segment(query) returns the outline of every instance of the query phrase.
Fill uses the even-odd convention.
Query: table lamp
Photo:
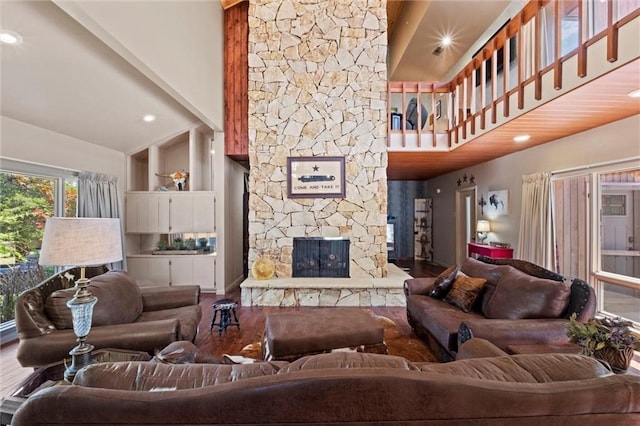
[[[85,343],[86,338],[90,331],[94,306],[97,302],[97,297],[93,296],[88,289],[90,282],[85,276],[85,267],[121,261],[122,257],[122,248],[120,224],[120,219],[102,218],[73,218],[51,217],[46,220],[43,239],[38,264],[52,266],[80,266],[81,274],[75,285],[76,291],[73,298],[68,301],[67,306],[71,309],[73,328],[79,344],[68,353],[72,356],[72,363],[65,371],[64,376],[66,380],[72,381],[75,376],[76,372],[91,362],[91,352],[95,346]]]
[[[478,220],[477,223],[476,230],[479,239],[483,244],[487,237],[487,233],[490,232],[490,222],[487,220]]]

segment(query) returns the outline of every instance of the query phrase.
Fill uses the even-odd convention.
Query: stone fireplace
[[[287,0],[251,0],[249,7],[249,154],[250,168],[249,191],[249,266],[260,256],[266,256],[274,261],[277,279],[294,276],[294,242],[296,238],[336,238],[349,240],[347,275],[352,278],[385,278],[387,273],[386,222],[387,209],[386,148],[387,120],[386,114],[387,94],[387,22],[385,0],[309,0],[302,2]],[[345,198],[291,198],[287,196],[287,157],[339,156],[345,158]]]
[[[293,258],[292,277],[316,277],[349,278],[349,248],[350,242],[348,238],[310,237],[293,238]]]

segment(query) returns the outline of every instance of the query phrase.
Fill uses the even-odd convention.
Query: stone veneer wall
[[[350,238],[350,277],[385,277],[387,272],[386,232],[387,194],[386,168],[387,164],[386,138],[387,70],[386,66],[387,36],[386,0],[251,0],[249,8],[249,141],[250,178],[249,187],[249,266],[259,257],[265,255],[275,261],[277,277],[291,277],[293,237],[320,236]],[[287,197],[287,160],[288,156],[344,156],[346,164],[346,199],[291,199]]]

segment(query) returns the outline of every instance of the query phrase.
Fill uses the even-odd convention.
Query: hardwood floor
[[[203,312],[203,317],[199,326],[199,331],[195,341],[197,347],[219,360],[223,354],[238,355],[244,347],[252,343],[259,342],[262,336],[266,316],[272,312],[303,311],[317,309],[313,307],[294,307],[290,308],[270,307],[252,307],[238,306],[237,311],[239,317],[240,327],[239,331],[236,327],[230,327],[219,337],[216,326],[213,332],[210,332],[210,325],[213,314],[212,304],[219,300],[225,298],[233,299],[240,305],[240,292],[238,289],[224,296],[208,294],[202,294],[201,305]],[[405,307],[374,307],[370,310],[377,315],[385,316],[395,322],[399,332],[404,336],[412,336],[412,331],[407,321]],[[436,276],[445,268],[423,262],[416,262],[412,260],[394,262],[402,268],[407,268],[409,274],[414,277],[421,277]],[[424,354],[409,352],[405,356],[412,360],[419,361],[424,359]]]

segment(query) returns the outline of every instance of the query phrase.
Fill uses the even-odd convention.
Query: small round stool
[[[210,332],[213,330],[214,326],[218,326],[219,337],[229,326],[237,326],[239,331],[240,326],[236,311],[237,303],[230,299],[221,299],[213,304],[213,317],[211,323]],[[219,312],[220,314],[219,322],[215,322]],[[233,322],[232,319],[231,314],[233,314]]]

